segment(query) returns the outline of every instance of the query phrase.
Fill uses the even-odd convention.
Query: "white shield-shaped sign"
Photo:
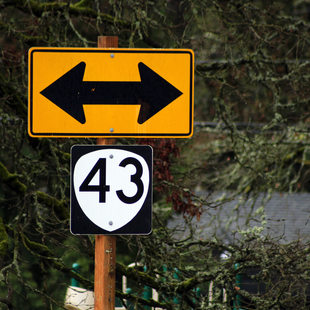
[[[151,232],[152,174],[152,149],[147,146],[113,146],[109,145],[103,146],[93,146],[77,145],[72,148],[71,153],[71,232],[75,234],[147,234]]]

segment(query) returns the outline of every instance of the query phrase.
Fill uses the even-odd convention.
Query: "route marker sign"
[[[29,53],[29,90],[28,131],[31,136],[36,137],[178,137],[187,138],[193,134],[193,105],[194,55],[192,50],[180,49],[135,49],[65,48],[30,48]]]
[[[126,146],[100,145],[76,145],[71,148],[71,220],[70,225],[72,234],[103,234],[107,235],[128,234],[148,235],[151,231],[152,217],[152,166],[153,154],[151,146],[133,145]]]

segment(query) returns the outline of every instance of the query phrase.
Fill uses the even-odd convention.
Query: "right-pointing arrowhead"
[[[78,121],[83,124],[86,122],[85,116],[82,103],[79,99],[79,94],[81,89],[83,78],[84,73],[86,65],[85,62],[81,62],[73,68],[43,90],[42,89],[41,94],[51,101],[56,105]]]
[[[139,99],[141,106],[138,118],[138,123],[142,124],[164,108],[177,98],[183,94],[175,87],[143,63],[141,61],[138,65],[139,70],[141,79],[141,84],[140,97]]]

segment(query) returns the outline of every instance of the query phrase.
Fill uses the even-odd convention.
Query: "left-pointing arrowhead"
[[[78,121],[83,124],[86,122],[85,116],[82,103],[79,99],[79,93],[81,89],[82,82],[86,64],[85,62],[81,62],[73,68],[43,90],[42,89],[41,94]]]
[[[180,91],[155,72],[143,63],[141,61],[138,65],[141,81],[140,98],[138,99],[141,106],[138,118],[138,123],[142,124],[164,108],[169,104],[180,96],[183,93]]]

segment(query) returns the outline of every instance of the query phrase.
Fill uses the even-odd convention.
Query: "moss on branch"
[[[116,263],[116,268],[119,273],[126,276],[127,277],[139,282],[143,282],[144,284],[153,288],[158,289],[160,288],[160,284],[155,280],[154,281],[154,277],[153,277],[148,274],[144,272],[142,272],[132,267],[128,267],[121,263]]]
[[[8,186],[16,192],[20,194],[24,194],[26,191],[27,187],[21,182],[20,183],[19,177],[17,174],[13,174],[9,172],[7,168],[0,162],[0,180],[7,184]]]
[[[38,256],[42,259],[49,263],[52,267],[69,275],[74,278],[80,283],[87,289],[93,290],[94,283],[77,273],[72,269],[67,267],[58,259],[54,257],[50,249],[45,245],[41,243],[30,240],[25,234],[21,232],[20,234],[24,245],[28,251],[34,255]],[[154,288],[160,288],[160,284],[147,274],[130,267],[127,267],[121,263],[117,263],[117,268],[120,273],[124,274],[130,278],[136,280]],[[173,309],[173,305],[169,303],[165,303],[156,301],[152,299],[147,300],[133,294],[124,293],[116,289],[116,296],[123,299],[134,301],[140,304],[148,306],[171,310]]]
[[[71,277],[75,278],[76,280],[82,284],[85,288],[89,289],[93,289],[93,282],[85,278],[79,274],[75,272],[72,268],[69,268],[64,265],[60,259],[56,258],[52,252],[49,248],[49,247],[41,243],[30,240],[23,232],[20,232],[21,237],[23,244],[27,250],[31,253],[36,256],[38,256],[49,264],[54,268],[65,273]]]
[[[67,220],[69,217],[68,201],[59,200],[51,196],[46,193],[40,191],[36,191],[35,194],[37,198],[38,202],[39,202],[54,210],[55,213],[60,220]],[[0,180],[7,185],[17,193],[21,195],[25,194],[27,190],[27,186],[20,181],[18,175],[10,173],[3,163],[0,162]]]
[[[16,88],[7,77],[3,74],[1,74],[0,77],[0,93],[6,94],[9,99],[11,105],[15,108],[19,115],[24,116],[28,115],[27,114],[27,106],[25,103],[25,97],[23,97],[22,93],[19,93]],[[0,30],[1,30],[8,31],[2,27],[3,23],[0,23]],[[18,37],[21,34],[17,34]]]
[[[0,22],[0,30],[4,32],[9,36],[17,38],[23,42],[28,44],[29,46],[40,43],[44,40],[43,36],[40,36],[28,35],[20,31],[15,31],[11,29],[11,25],[3,22]],[[22,106],[23,112],[27,113],[27,107],[24,103],[22,99],[13,92],[10,92],[9,89],[12,88],[10,83],[4,79],[2,80],[1,78],[1,83],[5,83],[4,87],[1,89],[4,91],[8,94],[14,95],[18,102]]]
[[[71,4],[70,2],[63,1],[43,2],[31,0],[30,1],[20,0],[11,0],[6,2],[7,5],[15,6],[17,8],[22,11],[28,12],[30,8],[35,15],[40,17],[44,12],[51,12],[68,11],[69,15],[78,16],[82,15],[87,16],[94,18],[100,17],[104,21],[110,24],[119,24],[124,26],[128,26],[131,24],[128,22],[123,20],[117,19],[110,15],[95,10],[91,7],[91,3],[88,1],[81,1],[75,4]]]
[[[117,272],[131,279],[153,288],[157,290],[166,290],[167,287],[175,287],[175,292],[179,294],[183,294],[191,290],[201,283],[210,281],[214,278],[214,274],[210,273],[206,273],[202,275],[197,275],[195,276],[180,282],[176,282],[170,283],[157,280],[152,276],[144,272],[138,270],[132,267],[128,267],[120,263],[116,263]]]
[[[0,257],[3,258],[7,254],[9,241],[8,235],[5,227],[3,221],[2,217],[0,217]]]
[[[37,190],[36,194],[38,201],[39,202],[54,210],[55,213],[60,220],[67,220],[69,217],[69,212],[68,203],[67,201],[59,200],[54,197],[51,196],[46,193]]]
[[[122,299],[130,300],[138,303],[139,304],[152,307],[163,309],[166,309],[171,310],[176,306],[169,303],[165,303],[156,301],[153,299],[149,299],[147,300],[138,296],[132,294],[124,293],[118,290],[115,291],[116,296]]]
[[[33,241],[32,241],[22,232],[20,232],[23,244],[26,248],[29,251],[33,254],[40,257],[52,258],[53,257],[52,253],[49,248],[45,245],[44,244]]]

